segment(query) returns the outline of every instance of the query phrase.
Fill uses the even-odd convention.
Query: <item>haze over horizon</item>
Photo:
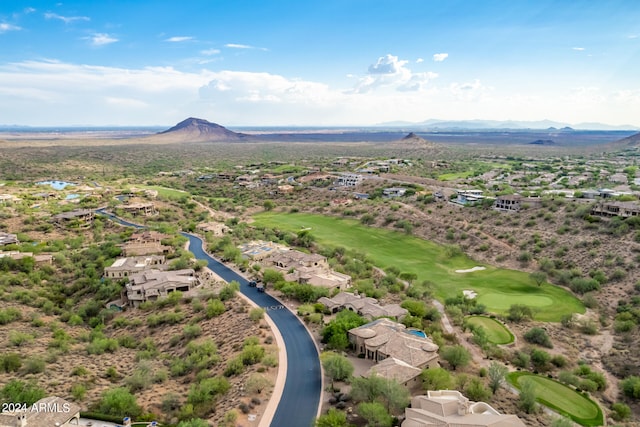
[[[471,1],[439,2],[428,0],[381,1],[335,0],[302,2],[283,0],[274,4],[254,1],[230,2],[201,0],[183,3],[160,0],[97,2],[55,2],[38,0],[0,3],[0,123],[33,126],[149,126],[174,124],[191,115],[228,126],[369,126],[387,122],[422,122],[431,118],[446,120],[553,121],[572,124],[588,122],[640,126],[640,8],[634,0],[604,2],[547,0],[515,2],[499,1]]]

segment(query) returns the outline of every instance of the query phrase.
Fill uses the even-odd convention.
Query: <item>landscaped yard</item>
[[[287,214],[275,212],[264,212],[254,216],[256,226],[274,227],[295,232],[307,227],[320,245],[340,246],[362,252],[372,259],[376,266],[383,268],[394,266],[404,272],[417,274],[419,281],[429,280],[435,283],[437,299],[443,300],[448,297],[455,296],[465,290],[474,290],[477,294],[478,302],[486,305],[488,311],[505,315],[510,305],[515,303],[527,305],[534,309],[535,319],[543,321],[560,321],[563,315],[574,312],[584,313],[584,305],[567,290],[548,284],[537,286],[532,283],[527,273],[484,265],[485,270],[466,273],[456,273],[456,270],[470,269],[478,264],[467,256],[452,251],[445,247],[404,233],[364,226],[357,221],[303,213]]]
[[[511,384],[518,388],[522,385],[522,381],[527,380],[533,381],[537,398],[539,402],[569,417],[578,423],[584,426],[599,426],[603,424],[603,414],[601,409],[595,402],[570,388],[554,380],[527,372],[513,372],[508,375],[508,379]]]
[[[180,190],[165,187],[153,185],[136,185],[136,187],[153,190],[158,191],[159,196],[171,199],[180,199],[191,195],[187,192]]]
[[[514,342],[514,337],[507,327],[497,320],[484,316],[468,316],[465,321],[472,325],[481,327],[485,329],[489,342],[499,345],[508,344]]]

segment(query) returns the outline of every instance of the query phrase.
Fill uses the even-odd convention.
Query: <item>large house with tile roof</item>
[[[353,293],[345,292],[341,292],[331,298],[323,297],[317,301],[322,304],[329,310],[334,313],[340,310],[347,309],[355,312],[369,320],[373,320],[380,317],[390,317],[400,322],[409,312],[398,304],[380,305],[376,299],[362,295],[357,295]]]
[[[352,329],[348,331],[349,340],[358,355],[363,355],[367,359],[379,362],[388,358],[394,358],[416,368],[423,369],[430,367],[436,367],[438,363],[438,346],[422,333],[415,333],[411,330],[407,330],[406,326],[386,318],[380,318],[364,325]]]

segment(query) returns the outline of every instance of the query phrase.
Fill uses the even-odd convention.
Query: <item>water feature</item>
[[[68,194],[65,198],[65,200],[71,200],[80,198],[82,196],[79,194],[75,194],[75,193],[73,194]]]
[[[58,190],[63,190],[65,187],[70,186],[75,186],[76,184],[70,182],[53,180],[48,180],[50,181],[42,181],[35,183],[38,185],[48,185],[52,187],[53,189]]]
[[[415,329],[408,329],[407,332],[411,334],[415,335],[422,338],[426,338],[428,336],[423,331]]]

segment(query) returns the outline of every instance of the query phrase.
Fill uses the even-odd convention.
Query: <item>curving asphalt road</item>
[[[226,281],[235,280],[240,283],[240,291],[259,306],[264,308],[279,330],[285,343],[287,360],[287,369],[285,386],[278,406],[270,425],[274,427],[305,427],[312,426],[318,410],[322,385],[320,364],[316,347],[312,338],[300,320],[277,300],[266,293],[260,293],[255,288],[249,287],[246,279],[210,256],[202,248],[202,239],[186,233],[181,233],[191,241],[189,249],[197,259],[204,259],[209,263],[208,267]]]
[[[319,407],[322,384],[320,363],[316,346],[308,331],[297,317],[277,300],[266,293],[259,293],[255,288],[249,287],[246,279],[225,265],[213,258],[203,250],[203,241],[196,236],[186,233],[180,233],[189,239],[190,244],[189,249],[197,259],[206,260],[209,268],[227,282],[234,280],[240,283],[240,291],[256,304],[266,310],[268,315],[279,330],[286,346],[287,368],[285,384],[280,401],[270,425],[274,427],[308,427],[312,426]],[[137,228],[145,228],[139,225],[125,221],[107,212],[102,208],[96,211],[121,224]]]

